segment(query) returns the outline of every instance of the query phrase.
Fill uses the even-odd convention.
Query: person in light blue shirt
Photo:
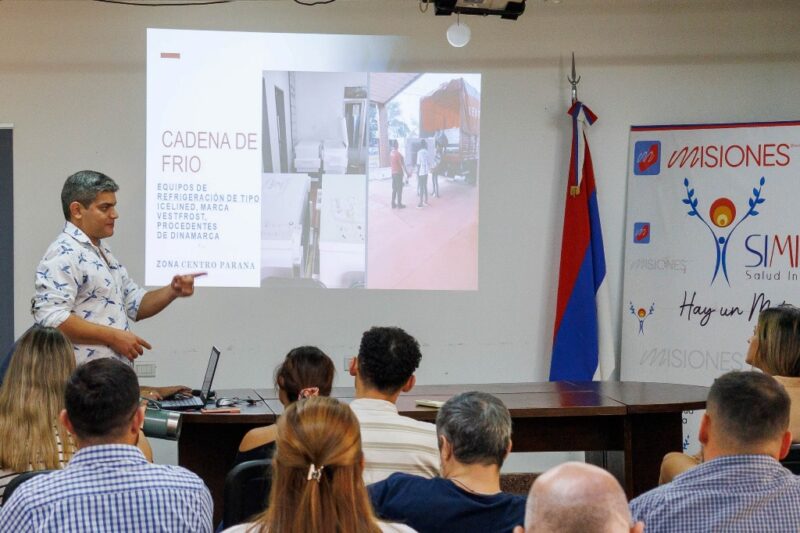
[[[135,372],[127,365],[110,357],[91,361],[77,368],[70,378],[65,391],[65,409],[61,412],[60,421],[75,438],[78,450],[63,470],[37,476],[20,485],[0,511],[0,531],[20,533],[31,532],[176,532],[212,532],[213,503],[208,489],[196,475],[180,467],[149,464],[136,445],[145,410],[139,403],[139,387]]]
[[[647,533],[671,532],[696,533],[714,531],[756,532],[773,531],[800,532],[800,479],[780,464],[779,459],[785,457],[791,445],[792,434],[788,431],[790,400],[784,388],[773,377],[755,372],[730,372],[718,378],[711,387],[707,402],[707,410],[701,421],[698,437],[703,447],[704,463],[678,476],[671,482],[643,494],[631,501],[630,506],[634,520],[644,521]]]

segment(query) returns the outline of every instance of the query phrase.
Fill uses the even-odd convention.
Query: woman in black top
[[[330,396],[335,370],[332,360],[318,348],[311,346],[302,346],[291,350],[283,362],[275,369],[274,382],[281,403],[285,406],[302,399],[315,396]],[[234,464],[252,460],[272,458],[275,450],[276,424],[251,430],[245,435],[240,444]]]

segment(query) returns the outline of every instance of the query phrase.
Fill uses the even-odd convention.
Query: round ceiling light
[[[449,44],[456,48],[464,47],[470,41],[471,35],[471,29],[465,24],[461,24],[459,20],[458,20],[449,27],[446,34]]]

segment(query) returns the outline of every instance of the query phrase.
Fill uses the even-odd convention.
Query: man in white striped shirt
[[[351,361],[350,372],[355,378],[356,398],[350,405],[360,422],[362,445],[365,460],[364,479],[366,484],[378,482],[398,471],[430,478],[439,475],[440,459],[435,425],[400,415],[395,404],[401,392],[409,392],[415,384],[414,373],[422,359],[418,342],[401,328],[393,327],[374,327],[363,334],[358,356]]]
[[[61,413],[61,422],[76,439],[78,449],[65,469],[35,477],[20,485],[0,512],[0,531],[27,532],[39,531],[76,532],[103,531],[170,532],[211,532],[213,505],[209,491],[196,475],[180,467],[150,464],[135,445],[144,416],[144,408],[139,406],[139,386],[134,370],[112,357],[89,361],[73,373],[66,387],[65,400],[66,409]]]

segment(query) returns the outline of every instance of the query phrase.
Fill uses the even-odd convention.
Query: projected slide
[[[146,284],[165,284],[177,272],[208,271],[197,284],[226,287],[290,287],[473,290],[478,289],[478,183],[480,123],[480,75],[474,74],[392,73],[388,61],[397,38],[385,37],[148,30]]]

